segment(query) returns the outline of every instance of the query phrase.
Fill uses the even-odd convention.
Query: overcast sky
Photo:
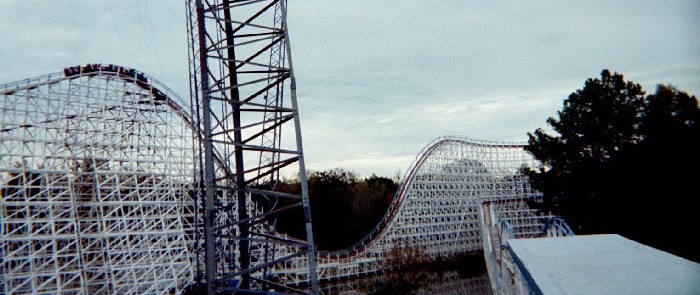
[[[623,74],[626,79],[639,83],[650,93],[659,83],[670,84],[697,96],[700,90],[700,1],[564,1],[502,1],[498,0],[402,1],[353,0],[349,1],[291,0],[289,4],[288,20],[296,75],[307,169],[320,170],[342,167],[366,176],[374,174],[390,177],[405,170],[419,151],[434,138],[446,135],[461,135],[484,140],[526,141],[528,132],[547,127],[545,121],[559,110],[568,94],[582,87],[586,79],[598,77],[603,68]],[[66,66],[94,63],[113,63],[135,68],[163,82],[183,97],[188,97],[187,56],[184,1],[37,1],[1,0],[0,5],[0,84],[62,70]]]

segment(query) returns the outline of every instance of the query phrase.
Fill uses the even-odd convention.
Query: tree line
[[[700,114],[697,98],[670,85],[658,85],[655,93],[647,95],[639,84],[624,80],[624,75],[603,70],[599,78],[588,79],[582,88],[570,94],[556,118],[551,117],[546,121],[556,134],[550,134],[540,128],[529,134],[529,141],[526,149],[546,166],[540,170],[528,169],[532,185],[544,194],[543,208],[562,216],[577,234],[617,233],[636,241],[696,261],[700,261],[699,251],[693,240],[697,231],[697,207],[698,189],[696,184],[700,162]]]
[[[387,211],[398,188],[398,180],[374,175],[364,178],[359,177],[356,173],[338,168],[333,170],[312,172],[308,174],[308,183],[314,240],[319,250],[340,250],[351,246],[363,238],[374,229]],[[303,213],[300,207],[280,213],[277,219],[276,229],[281,232],[297,238],[306,238]],[[301,187],[298,179],[282,179],[277,186],[280,192],[295,194],[301,195]]]

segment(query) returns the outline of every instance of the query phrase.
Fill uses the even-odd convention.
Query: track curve
[[[149,92],[154,97],[154,101],[160,101],[165,104],[177,114],[194,132],[199,134],[200,140],[203,138],[203,132],[199,126],[196,113],[191,107],[192,103],[184,100],[166,85],[154,78],[146,74],[130,68],[118,65],[88,64],[84,66],[74,66],[64,68],[63,72],[57,72],[0,85],[0,95],[12,95],[19,91],[23,91],[35,89],[38,87],[60,83],[61,81],[89,77],[112,77],[122,79],[124,82],[133,84]],[[218,164],[217,168],[219,172],[229,176],[232,173],[229,168],[222,164],[222,155],[217,146],[214,146],[214,157]],[[4,132],[17,127],[25,128],[33,126],[21,125],[10,127],[3,127],[0,132]],[[48,121],[40,123],[52,123]]]
[[[88,64],[84,66],[69,67],[60,72],[0,85],[0,95],[3,99],[0,109],[0,240],[0,271],[7,279],[0,283],[0,293],[12,294],[77,292],[90,293],[156,293],[179,292],[193,280],[194,244],[191,237],[196,234],[196,211],[190,205],[197,175],[196,154],[200,135],[189,104],[160,82],[133,69],[115,65]]]
[[[523,166],[540,167],[538,163],[524,149],[524,143],[487,141],[458,136],[449,136],[435,139],[420,151],[403,177],[400,187],[384,217],[374,230],[353,246],[340,251],[326,251],[316,254],[320,280],[331,280],[379,272],[389,267],[386,263],[391,260],[391,256],[406,251],[416,255],[412,259],[427,261],[445,259],[468,252],[482,250],[482,238],[480,212],[480,204],[486,201],[509,200],[514,203],[540,198],[540,193],[532,189],[528,180],[521,170]],[[305,269],[300,260],[298,266],[287,266],[277,269],[280,273],[290,274]]]
[[[404,204],[404,201],[411,192],[413,182],[423,165],[430,159],[434,152],[442,147],[453,145],[458,145],[473,146],[479,148],[509,150],[507,149],[519,150],[523,150],[525,144],[516,142],[502,142],[478,140],[461,136],[448,136],[438,138],[425,146],[411,164],[403,177],[398,190],[389,207],[385,215],[373,230],[361,240],[352,246],[342,250],[336,251],[319,251],[319,256],[324,257],[330,257],[345,258],[355,256],[384,236],[392,223],[393,223]],[[536,163],[526,155],[522,155],[521,164],[526,164],[533,168]],[[529,198],[538,194],[530,189],[531,193],[523,194],[522,198]],[[486,194],[477,198],[489,198]],[[492,198],[498,198],[496,195]],[[457,161],[460,159],[452,159]]]

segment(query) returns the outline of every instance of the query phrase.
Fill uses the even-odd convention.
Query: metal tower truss
[[[207,1],[187,0],[187,7],[192,104],[197,113],[204,140],[202,147],[203,163],[201,173],[204,189],[201,198],[204,227],[202,238],[205,256],[200,260],[206,269],[197,268],[197,273],[204,275],[208,291],[265,290],[273,289],[288,292],[317,292],[316,276],[312,233],[294,78],[286,20],[286,1],[218,0]],[[302,207],[305,219],[298,221],[306,227],[307,240],[298,240],[275,232],[276,216],[291,209]],[[284,169],[299,173],[302,184],[302,195],[283,194],[276,191],[280,172]],[[305,269],[301,278],[280,277],[275,269],[295,259],[302,259]],[[215,173],[212,151],[218,148],[222,153],[223,164],[231,173]],[[298,286],[299,281],[311,287]],[[281,127],[293,124],[294,129]]]
[[[0,294],[157,294],[180,291],[193,280],[191,261],[195,213],[191,198],[194,187],[193,168],[195,135],[186,105],[166,87],[142,73],[120,66],[94,64],[67,68],[62,72],[0,86],[0,275]]]

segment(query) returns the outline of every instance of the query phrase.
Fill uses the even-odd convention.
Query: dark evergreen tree
[[[588,79],[583,88],[573,93],[564,102],[563,110],[558,113],[559,119],[550,118],[546,121],[560,136],[553,136],[540,129],[529,135],[529,145],[525,148],[550,169],[539,173],[530,173],[533,185],[545,194],[545,207],[564,216],[575,231],[583,233],[600,230],[602,220],[597,216],[599,212],[590,206],[600,206],[603,201],[597,193],[598,188],[594,184],[600,182],[600,172],[609,160],[628,146],[638,141],[636,130],[639,124],[638,115],[643,107],[644,93],[640,85],[629,82],[625,82],[622,75],[603,70],[600,79]]]
[[[309,196],[311,205],[312,221],[315,241],[319,250],[337,250],[344,249],[359,241],[373,229],[385,214],[398,188],[398,184],[391,179],[374,175],[368,178],[360,179],[355,173],[341,169],[309,173],[308,178]],[[303,220],[303,213],[300,209],[296,208],[279,214],[276,227],[278,231],[300,238],[305,236],[305,225],[297,220]],[[286,180],[279,183],[279,191],[288,193],[300,194],[300,185],[298,180]]]
[[[655,94],[645,97],[640,84],[625,82],[622,75],[604,70],[600,79],[588,79],[581,90],[574,92],[564,102],[564,109],[558,113],[559,119],[549,118],[547,122],[558,135],[550,135],[541,129],[529,134],[528,150],[548,168],[538,171],[528,171],[534,187],[544,193],[545,208],[563,216],[578,234],[607,233],[618,233],[640,242],[695,260],[700,260],[697,252],[687,247],[692,244],[685,240],[695,229],[691,228],[692,220],[693,184],[697,174],[691,172],[699,163],[698,143],[700,115],[696,98],[669,86],[659,86]]]

